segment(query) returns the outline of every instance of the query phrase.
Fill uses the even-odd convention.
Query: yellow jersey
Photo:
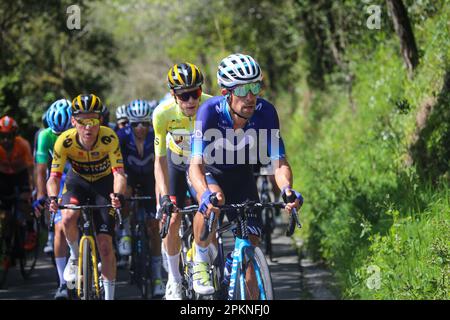
[[[179,155],[188,157],[190,154],[191,135],[194,131],[196,115],[191,117],[185,116],[173,97],[172,97],[157,106],[153,113],[152,119],[155,137],[154,145],[156,156],[166,156],[167,152],[167,145],[171,151]],[[212,96],[202,93],[200,100],[200,104],[212,97]],[[167,144],[166,141],[166,135],[167,137]]]
[[[51,175],[61,177],[65,166],[66,161],[70,161],[74,173],[89,181],[95,181],[100,179],[123,167],[123,160],[117,135],[112,129],[104,126],[100,126],[98,137],[91,150],[87,150],[81,145],[75,128],[70,129],[60,134],[54,145],[53,159],[51,167]]]

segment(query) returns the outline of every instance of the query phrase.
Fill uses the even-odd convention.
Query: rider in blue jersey
[[[191,144],[192,148],[189,178],[192,192],[196,194],[200,207],[194,219],[194,233],[196,254],[194,258],[194,290],[200,294],[212,294],[214,290],[208,274],[209,264],[213,262],[216,249],[211,240],[215,241],[214,231],[206,241],[201,241],[200,236],[204,226],[204,215],[208,217],[211,211],[218,213],[218,209],[210,203],[210,196],[216,192],[220,205],[226,203],[238,203],[248,200],[259,200],[252,165],[259,161],[271,163],[276,179],[276,183],[282,189],[288,213],[294,208],[299,208],[303,200],[301,194],[292,189],[293,178],[291,169],[286,157],[283,141],[280,135],[278,115],[273,105],[259,97],[262,87],[262,73],[259,65],[251,56],[240,54],[234,54],[223,59],[219,66],[217,74],[222,96],[212,98],[200,106]],[[261,233],[261,218],[259,213],[256,218],[248,218],[249,239],[254,246],[258,246]],[[246,279],[252,295],[258,291],[254,272],[250,266]],[[228,219],[233,219],[233,215],[228,215]]]
[[[119,138],[121,151],[123,156],[125,171],[127,175],[127,183],[129,187],[126,195],[131,196],[134,190],[139,184],[141,196],[152,196],[153,200],[148,200],[143,202],[146,213],[147,228],[149,232],[149,245],[151,249],[152,281],[153,297],[159,296],[163,296],[165,292],[165,288],[162,282],[161,269],[162,264],[161,249],[161,240],[159,234],[159,220],[156,219],[156,203],[155,188],[154,165],[154,133],[151,121],[153,112],[156,106],[156,101],[149,103],[144,100],[133,100],[126,110],[130,125],[118,130],[117,134]],[[131,254],[129,238],[124,234],[119,244],[119,252],[122,256]]]

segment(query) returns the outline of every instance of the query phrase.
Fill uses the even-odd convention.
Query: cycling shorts
[[[0,195],[6,196],[6,197],[15,195],[16,194],[31,192],[29,182],[29,178],[28,171],[29,170],[25,169],[15,174],[10,174],[0,173]]]
[[[111,174],[92,182],[90,182],[79,176],[72,171],[70,171],[67,175],[61,202],[62,205],[70,204],[83,205],[106,205],[111,203],[110,195],[113,191],[113,175]],[[115,220],[115,210],[112,208],[106,208],[104,209],[94,210],[93,217],[95,229],[97,234],[103,233],[113,236],[114,234]]]
[[[208,185],[218,185],[222,190],[225,196],[226,203],[231,204],[241,203],[247,200],[255,201],[259,201],[259,197],[255,180],[253,173],[253,169],[252,165],[240,165],[226,170],[222,170],[210,165],[205,165],[206,180]],[[256,217],[248,217],[248,233],[260,237],[261,237],[262,231],[262,226],[261,211],[255,208]],[[229,221],[233,220],[237,215],[236,212],[227,211],[227,217]],[[191,194],[196,198],[196,193],[188,178],[189,187]],[[237,229],[233,229],[234,234]]]
[[[169,182],[169,194],[172,200],[179,208],[183,208],[186,203],[186,195],[189,188],[188,184],[186,180],[186,176],[189,166],[185,160],[180,164],[176,163],[172,160],[172,156],[179,158],[180,156],[174,153],[168,148],[167,153],[168,168]]]

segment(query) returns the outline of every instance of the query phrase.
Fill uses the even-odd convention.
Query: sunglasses
[[[130,122],[125,120],[124,121],[120,121],[116,123],[119,125],[126,125]]]
[[[245,97],[250,91],[254,96],[258,95],[261,91],[262,90],[262,86],[260,82],[254,82],[256,83],[251,83],[239,86],[231,90],[234,95],[238,97]]]
[[[137,126],[141,125],[146,128],[150,127],[151,123],[152,122],[145,121],[141,121],[143,122],[131,122],[131,126],[134,128],[139,127]]]
[[[92,126],[90,127],[96,126],[100,124],[100,119],[96,118],[75,118],[76,121],[79,125],[84,126]]]
[[[202,93],[202,89],[200,88],[197,89],[197,90],[186,92],[179,94],[175,93],[175,94],[179,100],[186,102],[187,101],[192,97],[194,100],[199,98],[200,97]]]

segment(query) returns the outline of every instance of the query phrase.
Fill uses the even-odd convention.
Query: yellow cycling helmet
[[[93,113],[102,114],[103,109],[103,105],[101,100],[100,99],[100,98],[93,94],[81,94],[72,100],[72,114],[77,115],[75,114],[86,113]]]
[[[203,83],[203,76],[199,68],[193,64],[185,62],[187,63],[176,64],[172,67],[170,69],[167,77],[168,81],[168,85],[170,89],[176,90],[200,87]]]

